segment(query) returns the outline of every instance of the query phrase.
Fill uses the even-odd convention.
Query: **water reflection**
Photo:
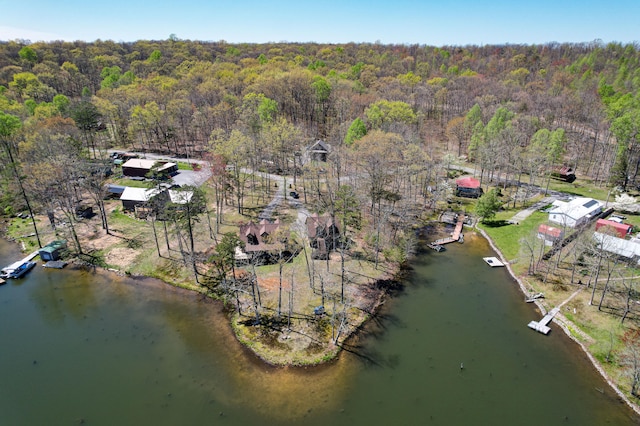
[[[223,418],[226,424],[331,424],[335,425],[382,424],[503,424],[536,425],[541,424],[630,425],[636,422],[607,388],[604,395],[592,389],[606,387],[574,345],[555,331],[547,339],[525,328],[532,312],[504,272],[478,266],[477,260],[487,251],[486,243],[469,236],[465,245],[454,246],[443,255],[427,253],[415,262],[415,271],[402,294],[386,303],[385,308],[373,318],[362,337],[349,342],[343,355],[335,362],[319,368],[272,369],[258,360],[236,341],[219,304],[151,279],[134,280],[111,274],[36,269],[23,280],[0,288],[0,341],[7,343],[0,352],[0,410],[4,424],[73,424],[84,420],[88,424],[212,424]],[[18,255],[0,241],[0,261],[4,264]]]

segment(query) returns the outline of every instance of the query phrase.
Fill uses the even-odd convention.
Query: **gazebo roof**
[[[465,177],[456,180],[456,184],[458,187],[469,188],[473,189],[480,188],[480,181],[472,177]]]

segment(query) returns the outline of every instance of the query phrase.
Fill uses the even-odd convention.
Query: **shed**
[[[111,198],[120,198],[126,187],[126,186],[111,184],[107,184],[105,189],[106,193],[106,197]]]
[[[54,261],[58,260],[66,249],[67,245],[66,240],[55,240],[38,250],[41,260],[46,261]]]
[[[607,252],[612,253],[640,264],[640,243],[636,240],[628,240],[616,237],[611,235],[595,232],[593,236],[601,249]]]
[[[561,240],[564,236],[564,232],[562,229],[558,228],[545,224],[540,224],[538,229],[537,238],[544,240],[546,245],[550,245],[557,241]]]
[[[632,226],[628,224],[620,223],[615,221],[603,219],[598,219],[596,223],[596,231],[602,232],[607,228],[611,230],[611,234],[614,234],[621,238],[624,238],[632,232]]]
[[[569,166],[563,165],[565,166],[560,167],[556,169],[552,172],[552,176],[556,178],[570,183],[575,181],[576,179],[575,171]]]
[[[465,177],[456,180],[456,196],[459,196],[471,198],[476,198],[480,197],[483,193],[480,183],[480,181],[472,177]]]

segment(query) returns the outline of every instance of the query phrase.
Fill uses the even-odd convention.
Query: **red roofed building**
[[[564,236],[564,232],[562,229],[558,228],[548,225],[544,224],[540,224],[538,230],[537,237],[544,240],[547,245],[550,245],[557,241],[561,240]]]
[[[459,196],[472,198],[476,198],[480,197],[484,193],[480,185],[480,181],[472,177],[464,177],[456,180],[456,196]]]
[[[628,224],[624,224],[604,219],[598,219],[596,222],[596,231],[597,231],[603,228],[609,227],[612,231],[612,235],[614,234],[621,238],[624,238],[632,232],[632,226]]]

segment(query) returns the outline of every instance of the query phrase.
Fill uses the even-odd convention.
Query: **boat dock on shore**
[[[493,267],[497,267],[504,266],[504,263],[501,261],[496,257],[484,257],[483,259],[489,266]]]
[[[553,318],[559,311],[561,307],[556,307],[548,313],[539,321],[531,321],[528,325],[528,327],[541,333],[547,335],[552,329],[546,325],[551,322]]]
[[[582,287],[577,290],[559,305],[555,308],[550,311],[539,321],[533,321],[529,322],[528,327],[543,334],[547,335],[551,330],[548,325],[553,319],[560,309],[572,299],[581,291],[583,287]]]
[[[38,251],[35,251],[24,258],[9,265],[1,269],[2,277],[6,279],[7,277],[11,278],[13,274],[26,264],[32,261],[38,255]]]
[[[430,248],[433,244],[433,246],[442,246],[454,242],[463,242],[462,230],[465,219],[465,214],[458,214],[456,218],[456,223],[454,231],[450,237],[442,238],[430,243]]]

